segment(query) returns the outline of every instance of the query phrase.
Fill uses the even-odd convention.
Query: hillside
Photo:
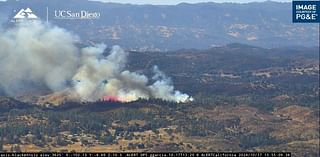
[[[37,101],[26,96],[18,99],[30,103],[25,103],[6,97],[0,97],[0,105],[2,109],[0,113],[0,131],[1,139],[0,148],[4,151],[28,151],[32,152],[43,151],[73,151],[88,152],[111,151],[150,151],[154,152],[195,151],[287,151],[292,152],[293,156],[319,156],[319,88],[318,84],[319,72],[318,48],[287,48],[267,49],[239,44],[230,44],[225,46],[204,50],[185,49],[168,52],[130,52],[128,68],[133,71],[150,75],[152,66],[156,64],[171,77],[177,89],[190,93],[194,98],[194,102],[180,103],[169,102],[157,99],[139,100],[127,103],[106,101],[86,102],[73,102],[64,97],[63,92],[39,97]],[[30,106],[26,108],[22,106]]]
[[[206,49],[211,47],[224,45],[235,42],[265,47],[280,47],[297,45],[302,46],[318,46],[319,40],[319,26],[316,24],[293,24],[291,20],[291,3],[279,3],[270,1],[259,3],[238,4],[232,3],[207,3],[191,4],[183,3],[171,6],[169,5],[137,5],[95,2],[84,0],[70,0],[66,1],[54,0],[22,0],[14,1],[0,2],[0,21],[3,21],[2,25],[6,27],[10,27],[15,24],[10,22],[17,11],[23,8],[30,7],[33,11],[41,20],[46,21],[46,8],[48,7],[48,19],[50,23],[57,25],[80,35],[83,43],[90,44],[93,42],[103,42],[109,45],[119,45],[127,49],[143,51],[148,50],[160,51],[173,50],[184,48],[191,48]],[[63,20],[55,18],[55,11],[65,11],[80,12],[81,10],[100,13],[100,18],[92,20]]]

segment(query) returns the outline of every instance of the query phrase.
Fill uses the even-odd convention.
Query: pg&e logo
[[[292,15],[293,23],[320,23],[320,1],[293,1],[292,4]]]

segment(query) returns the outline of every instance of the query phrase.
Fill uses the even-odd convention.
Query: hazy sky
[[[183,2],[190,3],[210,2],[219,2],[217,3],[226,2],[233,2],[240,3],[257,2],[262,2],[267,0],[92,0],[95,1],[110,2],[123,3],[140,4],[152,4],[169,5],[173,5],[178,4]],[[290,2],[293,0],[273,0],[271,1],[284,2]],[[0,0],[1,1],[7,1],[5,0]]]
[[[209,2],[219,2],[217,3],[224,2],[234,2],[239,3],[256,2],[262,2],[267,0],[96,0],[94,1],[112,2],[123,3],[140,4],[156,4],[173,5],[178,4],[183,2],[192,3]],[[283,2],[290,2],[293,0],[274,0],[272,1]]]

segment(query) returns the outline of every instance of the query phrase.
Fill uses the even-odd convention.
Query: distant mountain
[[[304,46],[318,46],[319,40],[319,24],[293,24],[291,20],[291,3],[281,3],[268,1],[259,3],[238,4],[232,3],[207,3],[191,4],[183,3],[176,5],[139,5],[108,3],[96,2],[84,0],[21,0],[15,1],[0,2],[0,21],[5,21],[2,26],[9,26],[13,24],[10,21],[20,9],[31,8],[34,14],[46,22],[47,16],[47,6],[49,22],[58,25],[74,32],[80,35],[84,43],[99,42],[104,42],[109,45],[117,44],[132,50],[172,50],[184,48],[197,48],[203,49],[235,42],[265,47]],[[100,18],[92,20],[68,20],[54,19],[55,12],[61,10],[79,12],[83,10],[100,13]]]

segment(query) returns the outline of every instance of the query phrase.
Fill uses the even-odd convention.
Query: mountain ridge
[[[213,3],[215,2],[193,4],[183,3],[175,5],[140,5],[113,3],[106,3],[94,1],[63,1],[55,0],[51,1],[45,0],[41,1],[37,0],[24,0],[22,1],[12,1],[0,2],[0,8],[2,15],[0,15],[0,20],[4,28],[9,27],[13,27],[14,23],[10,22],[17,11],[23,8],[30,7],[41,20],[46,21],[46,9],[48,6],[48,19],[50,23],[66,29],[80,36],[83,43],[99,43],[103,42],[109,45],[119,45],[130,50],[146,51],[151,50],[159,51],[174,50],[185,48],[190,48],[203,49],[233,43],[240,43],[252,45],[260,47],[270,48],[292,46],[318,46],[319,40],[319,25],[315,24],[300,24],[292,23],[291,18],[291,3],[270,2],[250,3],[241,4],[233,3]],[[74,12],[83,10],[100,13],[100,18],[92,20],[63,20],[55,19],[55,10],[69,10]]]
[[[10,21],[17,11],[23,8],[30,7],[41,20],[46,21],[46,7],[48,7],[48,15],[50,23],[66,29],[74,33],[79,35],[84,43],[96,43],[103,42],[109,45],[119,45],[127,49],[141,51],[154,50],[158,51],[175,50],[183,48],[190,48],[203,49],[233,43],[240,43],[252,45],[260,47],[270,48],[290,46],[318,46],[319,26],[316,24],[294,24],[291,20],[291,3],[269,2],[237,4],[238,3],[213,3],[215,2],[193,4],[183,3],[175,5],[140,5],[113,3],[106,3],[94,1],[75,1],[71,0],[67,1],[63,1],[55,0],[51,1],[45,0],[41,1],[37,0],[25,0],[21,1],[14,1],[0,2],[0,20],[3,26],[12,27],[13,25]],[[55,19],[54,10],[69,10],[74,12],[83,10],[101,13],[100,19],[88,20],[61,20]]]

